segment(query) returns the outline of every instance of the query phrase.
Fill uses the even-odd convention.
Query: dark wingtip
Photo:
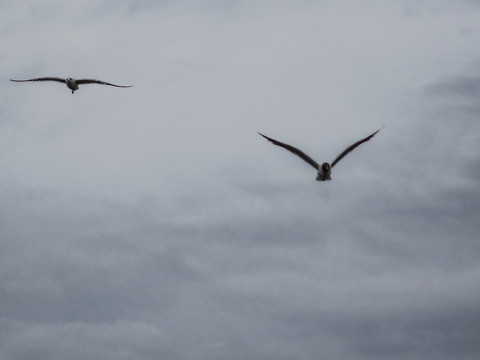
[[[375,134],[377,133],[386,127],[386,125],[384,125],[376,131]]]
[[[374,132],[371,136],[373,137],[374,136],[386,126],[384,124],[383,126]]]
[[[267,136],[257,131],[257,133],[269,141],[273,143],[275,143],[275,141]]]

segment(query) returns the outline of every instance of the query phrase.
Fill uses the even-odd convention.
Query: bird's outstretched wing
[[[318,170],[319,166],[319,164],[314,160],[302,151],[290,145],[281,142],[266,136],[258,132],[258,134],[265,138],[269,141],[278,146],[282,147],[303,159],[306,162],[316,169]]]
[[[10,81],[16,82],[20,82],[37,81],[54,81],[58,82],[65,83],[65,79],[57,77],[40,77],[42,78],[37,78],[22,80],[10,79]]]
[[[81,84],[89,84],[94,83],[99,84],[112,86],[117,87],[126,88],[134,86],[132,85],[118,85],[99,80],[93,79],[80,79],[76,80],[76,83],[80,85]]]
[[[350,152],[352,151],[361,144],[369,140],[377,134],[380,130],[380,129],[363,139],[358,141],[347,148],[339,155],[337,157],[331,164],[332,169],[338,161],[339,161]]]

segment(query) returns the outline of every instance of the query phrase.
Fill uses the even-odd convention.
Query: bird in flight
[[[67,79],[56,77],[43,77],[39,78],[35,78],[31,79],[21,80],[10,79],[10,81],[17,82],[43,81],[53,81],[63,83],[65,83],[68,88],[72,91],[72,95],[78,89],[79,85],[84,84],[92,84],[92,83],[112,86],[117,87],[128,88],[126,87],[131,87],[134,85],[118,85],[99,80],[93,79],[81,79],[65,78]]]
[[[331,180],[331,169],[345,156],[352,151],[357,147],[363,143],[370,140],[373,137],[380,131],[380,129],[366,137],[356,142],[348,147],[339,155],[335,159],[331,164],[325,162],[321,165],[314,160],[302,151],[290,145],[281,142],[264,135],[259,132],[259,136],[260,135],[265,138],[269,141],[276,145],[284,148],[289,151],[298,156],[317,170],[317,175],[316,180],[319,181]]]

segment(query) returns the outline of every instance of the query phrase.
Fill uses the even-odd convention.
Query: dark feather
[[[37,78],[24,80],[20,80],[10,79],[10,81],[16,82],[20,82],[37,81],[54,81],[58,82],[65,83],[65,79],[56,77],[43,77],[41,78]]]
[[[80,80],[76,80],[76,83],[80,85],[81,84],[86,84],[95,83],[99,84],[112,86],[117,87],[127,88],[128,87],[132,87],[132,85],[122,86],[124,85],[118,85],[114,84],[99,80],[93,79],[78,79]]]
[[[361,144],[369,140],[377,134],[380,130],[380,129],[363,139],[353,144],[347,148],[339,155],[337,157],[331,164],[331,168],[333,168],[338,161],[339,161],[350,152],[352,151]]]
[[[278,146],[282,147],[303,159],[306,162],[318,170],[319,166],[319,164],[302,151],[292,146],[268,137],[258,132],[258,134],[265,138],[274,144]]]

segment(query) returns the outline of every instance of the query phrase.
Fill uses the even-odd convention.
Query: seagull
[[[363,143],[369,140],[377,134],[381,129],[379,129],[373,133],[363,139],[356,142],[348,147],[339,155],[336,158],[331,164],[325,162],[321,165],[314,160],[302,151],[290,145],[281,142],[264,135],[259,132],[257,133],[269,141],[278,146],[282,147],[303,159],[306,162],[312,166],[317,170],[317,174],[316,181],[322,181],[331,180],[331,169],[345,156],[352,151],[357,147]]]
[[[40,78],[36,78],[24,80],[20,80],[10,79],[10,81],[17,82],[41,81],[54,81],[62,83],[65,83],[68,88],[72,90],[72,94],[77,90],[80,84],[89,84],[93,83],[112,86],[125,88],[134,86],[132,85],[126,85],[128,86],[118,85],[99,80],[93,79],[79,79],[77,80],[69,77],[65,79],[57,77],[42,77]]]

